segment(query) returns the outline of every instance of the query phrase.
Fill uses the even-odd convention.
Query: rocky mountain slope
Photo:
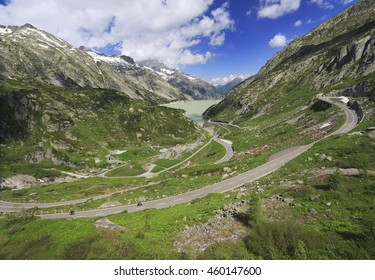
[[[139,65],[145,69],[149,69],[154,71],[162,78],[174,87],[178,89],[183,93],[190,96],[195,99],[216,99],[221,96],[222,92],[220,91],[212,85],[196,77],[183,73],[176,69],[169,68],[162,63],[157,60],[153,59],[141,61],[140,60]]]
[[[237,87],[218,104],[208,109],[204,114],[212,118],[231,121],[238,121],[269,112],[277,101],[284,102],[281,109],[285,109],[299,102],[301,106],[310,100],[315,95],[320,93],[331,95],[366,96],[374,99],[375,93],[375,12],[373,0],[363,0],[319,26],[307,34],[293,41],[283,50],[278,53],[255,75],[246,80]]]
[[[28,23],[20,27],[14,26],[0,26],[0,75],[7,77],[20,77],[41,80],[59,86],[74,86],[113,89],[125,93],[130,97],[144,100],[153,103],[164,103],[188,98],[177,89],[171,86],[152,71],[138,67],[131,58],[126,56],[114,57],[105,56],[88,51],[83,48],[78,49],[66,42],[46,32],[37,29]]]

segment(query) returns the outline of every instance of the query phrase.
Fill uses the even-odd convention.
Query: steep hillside
[[[169,68],[162,63],[157,60],[153,59],[148,59],[138,63],[146,69],[154,70],[153,71],[175,88],[179,89],[183,93],[195,99],[216,99],[221,96],[222,92],[220,91],[212,85],[196,77],[183,73],[176,69]]]
[[[172,87],[157,75],[149,71],[142,69],[131,63],[132,59],[126,56],[118,57],[108,57],[91,52],[87,52],[83,49],[78,49],[66,42],[46,32],[37,29],[31,25],[27,24],[20,27],[12,26],[0,26],[0,75],[7,77],[18,77],[34,79],[65,87],[73,86],[114,89],[125,93],[130,97],[144,100],[153,103],[163,103],[187,98],[177,89]]]
[[[205,115],[211,118],[234,121],[241,121],[253,116],[281,109],[274,107],[275,103],[286,102],[283,106],[291,106],[297,102],[307,102],[315,95],[321,93],[335,95],[347,94],[345,95],[374,97],[375,93],[374,87],[375,83],[374,73],[375,69],[375,10],[373,0],[363,0],[335,17],[319,26],[307,34],[293,41],[283,50],[275,55],[255,76],[251,77],[236,88],[220,103],[206,111]]]
[[[35,170],[41,172],[48,167],[68,168],[101,167],[106,164],[105,156],[116,150],[125,150],[133,146],[167,146],[182,143],[196,139],[198,135],[195,124],[191,121],[185,118],[183,114],[173,109],[149,105],[142,101],[129,98],[126,94],[112,90],[93,89],[74,87],[64,88],[36,81],[0,78],[0,175],[21,173],[28,174],[34,174]]]

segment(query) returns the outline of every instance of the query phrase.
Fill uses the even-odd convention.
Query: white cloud
[[[294,27],[297,27],[302,26],[303,22],[300,20],[298,20],[294,23]]]
[[[251,16],[252,14],[252,10],[251,9],[246,12],[246,16]]]
[[[282,47],[286,46],[287,42],[287,38],[283,35],[280,33],[276,35],[269,41],[268,45],[273,48]]]
[[[317,4],[320,8],[327,9],[333,9],[334,7],[335,6],[328,1],[322,0],[311,0],[312,3]]]
[[[231,75],[225,77],[215,78],[211,79],[210,82],[212,85],[216,86],[220,85],[224,85],[232,81],[237,78],[239,78],[243,80],[249,77],[251,75],[242,75],[244,74],[239,75],[235,75],[231,74]]]
[[[301,0],[260,0],[260,8],[258,12],[258,17],[261,18],[268,18],[275,19],[282,16],[286,14],[292,13],[298,10],[300,6],[301,2]]]
[[[83,45],[92,48],[101,48],[111,44],[119,44],[123,54],[129,55],[138,60],[150,58],[157,58],[170,66],[175,67],[180,64],[188,64],[203,63],[215,56],[210,51],[198,52],[193,52],[190,48],[205,41],[214,46],[223,45],[225,38],[225,32],[234,28],[234,22],[231,18],[227,2],[209,13],[209,9],[215,0],[189,0],[188,4],[185,0],[166,1],[162,0],[113,0],[109,1],[89,0],[66,0],[62,1],[56,0],[19,0],[10,2],[9,6],[0,6],[0,12],[1,24],[19,25],[30,23],[40,29],[44,30],[64,39],[76,46]]]

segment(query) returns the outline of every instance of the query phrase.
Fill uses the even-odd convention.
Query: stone
[[[339,170],[342,175],[351,176],[361,175],[360,174],[360,170],[355,168],[342,169],[340,168]]]
[[[327,206],[329,207],[333,204],[331,202],[327,202],[326,205]]]
[[[319,193],[318,195],[310,196],[309,200],[310,198],[310,201],[314,201],[320,198],[321,196]]]
[[[95,226],[97,229],[100,228],[106,229],[113,230],[117,231],[122,232],[125,230],[125,227],[120,226],[110,221],[109,219],[105,218],[101,218],[95,222]]]
[[[123,205],[118,201],[109,201],[111,202],[107,202],[103,204],[100,207],[99,205],[99,209],[102,209],[121,206]]]
[[[283,202],[290,204],[293,203],[294,199],[292,198],[285,198],[284,197]]]
[[[333,160],[332,156],[328,156],[325,158],[325,162],[326,161],[332,162]]]

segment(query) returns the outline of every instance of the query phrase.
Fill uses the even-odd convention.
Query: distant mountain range
[[[0,75],[6,77],[17,77],[34,79],[50,83],[57,86],[70,87],[74,86],[111,89],[126,93],[129,97],[144,100],[150,103],[159,104],[178,100],[201,99],[213,99],[218,98],[225,92],[198,78],[167,67],[162,63],[156,60],[147,60],[136,63],[130,56],[111,56],[97,53],[84,47],[77,48],[47,32],[39,30],[28,23],[22,26],[8,26],[0,25]]]

